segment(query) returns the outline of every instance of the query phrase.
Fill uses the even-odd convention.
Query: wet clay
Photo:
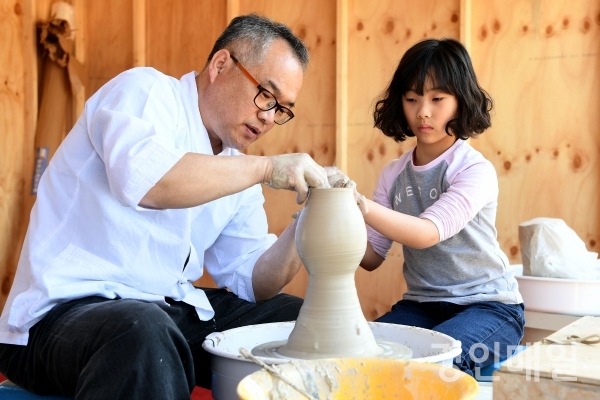
[[[408,347],[394,343],[386,342],[378,344],[362,312],[355,285],[354,275],[366,250],[367,236],[364,220],[354,198],[353,189],[347,188],[331,188],[327,189],[311,189],[310,195],[305,207],[300,214],[296,230],[296,248],[309,274],[308,286],[301,311],[287,342],[272,342],[257,346],[252,351],[254,355],[302,359],[313,359],[343,357],[368,357],[381,356],[393,358],[412,358],[412,352]]]

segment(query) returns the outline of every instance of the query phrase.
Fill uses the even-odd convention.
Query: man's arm
[[[186,153],[148,192],[142,199],[139,205],[148,208],[161,209],[193,207],[241,191],[261,182],[267,183],[274,189],[294,190],[298,192],[297,203],[302,203],[307,198],[308,186],[317,187],[328,187],[326,171],[306,154],[287,154],[275,156],[219,156],[191,153]]]
[[[243,190],[262,181],[269,167],[270,163],[267,157],[247,156],[217,156],[193,153],[186,153],[148,192],[140,202],[140,206],[148,208],[164,209],[193,207]]]
[[[370,226],[389,239],[404,245],[419,249],[427,248],[439,243],[440,239],[439,231],[434,223],[430,220],[423,218],[415,217],[392,210],[368,199],[364,199],[368,207],[368,213],[364,215],[365,222]]]
[[[290,282],[303,264],[296,249],[295,242],[295,233],[297,222],[295,219],[283,232],[276,241],[257,261],[253,270],[252,279],[255,298],[256,301],[266,300],[274,296],[280,292],[286,284]]]

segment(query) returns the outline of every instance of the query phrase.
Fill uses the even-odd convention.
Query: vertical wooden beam
[[[36,12],[36,0],[22,0],[23,14],[23,45],[24,69],[23,73],[24,79],[24,125],[25,149],[26,153],[24,160],[26,167],[33,167],[34,144],[35,132],[37,123],[38,103],[38,72],[37,49]],[[25,190],[29,191],[30,187]]]
[[[85,14],[84,10],[85,4],[85,0],[73,0],[73,4],[75,15],[75,39],[74,56],[81,65],[85,65],[86,53],[86,43]],[[73,120],[70,126],[73,126],[83,111],[86,97],[85,86],[76,88],[73,97]],[[85,81],[88,81],[84,77],[80,77]]]
[[[133,67],[146,66],[146,0],[133,0]]]
[[[460,40],[469,52],[470,54],[471,48],[471,39],[472,17],[472,0],[460,0]]]
[[[18,135],[22,141],[21,152],[22,167],[13,166],[13,170],[24,182],[19,195],[19,207],[11,212],[16,214],[16,229],[10,231],[10,235],[2,244],[11,249],[11,255],[7,259],[7,264],[2,281],[0,304],[3,306],[11,286],[17,266],[22,246],[29,222],[29,215],[33,202],[31,194],[31,185],[34,167],[34,145],[38,111],[38,73],[37,50],[36,13],[36,0],[21,0],[22,25],[21,40],[23,52],[23,126],[23,132],[8,132],[9,135]]]
[[[469,53],[471,55],[471,38],[472,16],[472,0],[460,0],[460,40],[463,44]],[[470,137],[466,141],[471,142]]]
[[[227,26],[232,19],[240,14],[240,5],[239,0],[227,0],[227,10],[226,15],[227,19],[226,24]]]
[[[336,155],[335,162],[337,167],[341,170],[347,173],[348,163],[348,8],[348,0],[337,0],[337,5],[336,22],[337,26],[336,39]]]

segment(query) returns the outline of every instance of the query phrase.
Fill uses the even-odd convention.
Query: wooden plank
[[[12,263],[15,250],[15,244],[14,239],[19,230],[19,214],[12,211],[20,209],[19,205],[22,198],[22,178],[24,171],[24,166],[22,158],[24,142],[23,138],[25,117],[24,112],[25,107],[24,90],[25,84],[24,79],[29,80],[31,74],[23,75],[25,57],[24,51],[31,50],[23,45],[25,36],[31,35],[30,31],[23,26],[24,20],[31,21],[31,3],[23,4],[13,0],[1,0],[0,5],[0,64],[2,68],[0,72],[0,124],[2,135],[0,135],[0,274],[1,283],[0,303],[4,304],[12,283],[15,265]],[[28,13],[27,17],[24,16],[24,11]]]
[[[133,5],[131,1],[113,0],[105,0],[101,1],[85,1],[85,12],[87,45],[85,59],[87,60],[88,82],[87,97],[91,96],[104,84],[117,75],[133,66],[133,31],[132,27],[133,15]]]
[[[335,163],[338,168],[347,173],[348,171],[348,45],[348,0],[337,0],[336,31],[337,42],[336,55],[336,152]]]
[[[520,375],[526,375],[552,379],[557,379],[560,375],[565,380],[600,385],[600,344],[598,340],[600,329],[600,317],[587,316],[578,319],[547,337],[544,341],[535,343],[524,351],[512,357],[502,364],[500,370]],[[596,342],[591,344],[576,343],[576,338],[587,338],[595,335]]]
[[[85,5],[84,0],[73,0],[73,5],[75,13],[75,39],[74,56],[81,65],[85,65],[86,47],[85,11],[84,9]],[[73,103],[73,119],[71,122],[70,126],[74,125],[76,121],[82,113],[85,105],[86,95],[85,96],[86,91],[85,86],[74,88]],[[87,76],[82,76],[81,78],[83,82],[87,82]]]
[[[18,211],[19,218],[18,232],[15,236],[13,249],[15,249],[11,266],[15,271],[17,265],[20,252],[29,221],[30,208],[33,203],[31,199],[27,200],[31,195],[31,188],[35,159],[34,144],[38,113],[38,76],[38,42],[35,17],[37,10],[45,10],[46,16],[50,8],[49,4],[38,4],[33,0],[22,1],[23,10],[23,35],[22,39],[23,53],[23,80],[24,130],[21,137],[22,138],[23,186]]]
[[[226,21],[227,25],[234,17],[240,15],[240,5],[239,0],[225,0],[227,1],[226,8],[227,6],[226,17]]]
[[[86,5],[85,0],[72,0],[72,4],[74,8],[75,14],[75,49],[74,54],[78,61],[83,65],[86,61],[85,56],[86,58],[86,40],[85,7]]]
[[[472,19],[472,15],[471,11],[472,7],[472,0],[460,0],[460,39],[463,44],[470,53],[471,45]]]
[[[46,20],[50,17],[50,12],[52,4],[57,0],[33,0],[34,4],[33,10],[34,14],[33,22],[35,23],[39,21]],[[71,3],[71,1],[67,1],[67,3]]]
[[[133,67],[146,66],[146,0],[133,0]]]
[[[525,398],[543,399],[584,398],[598,398],[600,394],[600,344],[597,339],[600,331],[600,317],[587,316],[579,319],[547,337],[544,341],[535,343],[524,351],[507,360],[494,375],[494,398],[504,399]],[[576,342],[577,338],[585,339],[589,337],[591,341],[587,344]]]
[[[546,378],[533,379],[525,383],[515,375],[509,373],[496,371],[493,376],[503,383],[501,386],[493,385],[493,400],[513,400],[517,399],[540,400],[562,400],[566,399],[589,400],[597,400],[600,396],[600,388],[596,385],[558,381]]]
[[[495,165],[499,176],[500,192],[497,220],[498,238],[502,248],[509,256],[512,263],[521,263],[520,246],[517,227],[520,223],[536,217],[562,218],[587,245],[588,250],[598,252],[600,248],[600,208],[598,204],[600,160],[600,56],[600,3],[587,0],[574,0],[568,3],[545,0],[491,0],[484,2],[473,2],[472,51],[474,66],[481,84],[494,97],[493,127],[471,143]]]
[[[181,0],[174,2],[168,2],[161,0],[146,0],[147,16],[147,42],[153,44],[147,48],[147,59],[148,65],[177,78],[193,70],[200,71],[204,68],[208,56],[215,41],[226,25],[226,2],[209,0]]]
[[[38,41],[35,24],[37,20],[49,18],[50,0],[31,0],[17,1],[5,0],[0,3],[0,61],[4,67],[1,81],[5,83],[0,88],[0,123],[3,127],[4,134],[0,136],[0,171],[1,181],[0,202],[2,211],[0,215],[0,275],[1,279],[0,305],[4,304],[12,283],[29,220],[29,213],[35,197],[31,195],[31,185],[34,166],[34,144],[38,110],[38,79],[40,64],[37,56],[38,50]]]

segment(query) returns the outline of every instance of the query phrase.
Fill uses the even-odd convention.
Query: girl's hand
[[[368,212],[368,206],[365,200],[366,198],[361,194],[357,191],[355,182],[351,180],[351,179],[335,166],[327,166],[329,167],[324,167],[327,173],[328,181],[332,188],[353,188],[354,198],[364,217]]]

